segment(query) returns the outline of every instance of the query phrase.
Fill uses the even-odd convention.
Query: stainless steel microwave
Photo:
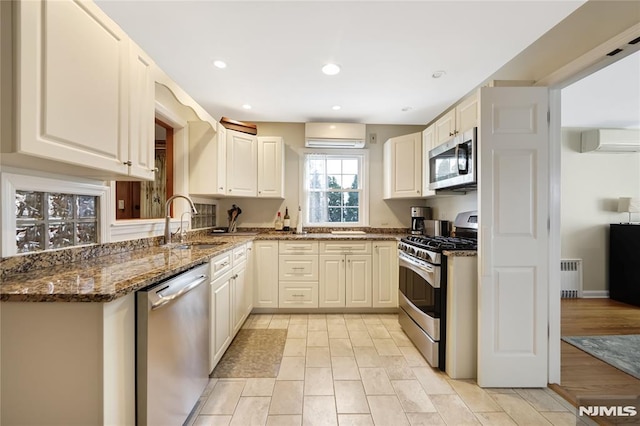
[[[453,190],[464,190],[475,189],[477,185],[477,142],[477,128],[474,127],[429,151],[429,189],[434,190],[444,189]]]

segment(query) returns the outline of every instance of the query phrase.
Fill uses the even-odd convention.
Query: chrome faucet
[[[192,213],[190,211],[186,211],[182,213],[180,221],[180,226],[179,230],[180,234],[179,235],[180,243],[184,243],[185,239],[186,239],[187,227],[183,222],[184,220],[184,216],[187,215],[193,217]]]
[[[172,201],[177,198],[182,198],[188,201],[190,205],[192,214],[197,214],[197,211],[192,200],[187,196],[179,194],[175,194],[169,198],[166,202],[165,207],[165,218],[164,241],[165,245],[170,244],[171,242],[170,219],[171,221],[170,210],[170,206]]]

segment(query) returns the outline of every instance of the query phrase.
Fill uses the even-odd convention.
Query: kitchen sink
[[[179,244],[173,247],[173,248],[178,249],[200,249],[202,250],[215,248],[225,243],[221,242],[215,242],[211,243],[201,242],[192,242],[190,243]]]

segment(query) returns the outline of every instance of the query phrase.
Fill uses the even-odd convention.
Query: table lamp
[[[618,201],[618,212],[625,212],[629,213],[629,223],[631,223],[631,213],[636,213],[640,212],[640,198],[630,197],[620,197]]]

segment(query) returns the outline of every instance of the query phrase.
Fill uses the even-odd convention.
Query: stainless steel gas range
[[[477,211],[460,213],[454,222],[457,236],[442,235],[436,236],[423,235],[419,236],[412,235],[402,239],[398,246],[399,266],[399,321],[403,329],[431,366],[445,370],[446,322],[447,267],[446,256],[441,255],[444,250],[477,250]],[[447,228],[446,224],[442,228]]]

